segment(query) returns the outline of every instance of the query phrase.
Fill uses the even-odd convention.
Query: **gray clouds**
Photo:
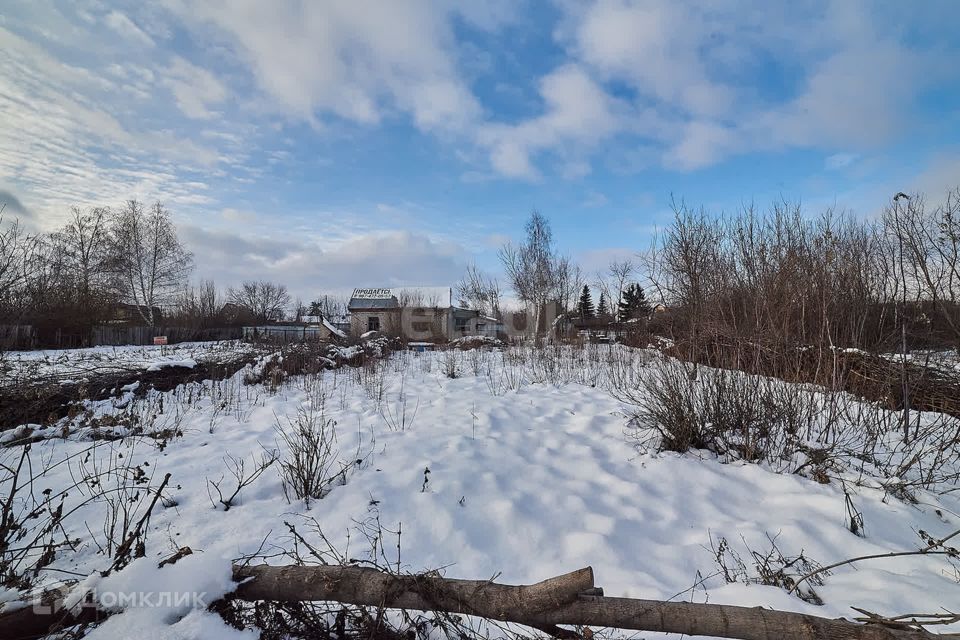
[[[227,287],[248,279],[270,279],[287,285],[293,295],[308,300],[323,294],[341,294],[361,286],[379,286],[388,287],[422,285],[452,286],[460,277],[469,259],[463,248],[454,243],[407,231],[376,232],[351,236],[332,245],[319,238],[267,238],[246,236],[227,231],[215,231],[182,224],[179,229],[180,239],[194,253],[197,277],[213,278],[220,287]]]
[[[23,218],[31,218],[34,216],[13,193],[7,190],[0,189],[0,207],[5,206],[3,214]]]

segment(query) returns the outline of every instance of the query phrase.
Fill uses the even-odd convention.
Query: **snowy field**
[[[371,527],[381,526],[378,556],[396,564],[405,572],[442,568],[445,576],[526,584],[589,565],[607,595],[763,606],[829,617],[854,617],[851,605],[882,614],[960,611],[960,587],[956,570],[943,556],[890,558],[837,568],[814,590],[824,604],[818,607],[776,587],[725,581],[715,555],[723,539],[753,573],[751,550],[766,554],[772,537],[783,556],[803,556],[824,565],[855,556],[921,548],[920,530],[937,539],[960,528],[960,492],[941,485],[913,492],[915,503],[898,499],[862,470],[824,484],[802,475],[778,473],[765,464],[723,463],[710,453],[655,453],[638,445],[627,420],[632,408],[616,400],[607,389],[609,360],[641,367],[646,356],[592,346],[587,352],[556,353],[556,361],[525,357],[516,350],[392,354],[388,361],[247,385],[256,372],[249,368],[222,382],[191,385],[171,392],[98,402],[75,421],[136,414],[140,426],[183,433],[169,438],[132,437],[92,443],[88,431],[73,429],[71,436],[32,444],[33,468],[47,467],[34,486],[58,490],[117,462],[140,469],[142,486],[158,487],[166,473],[172,474],[149,524],[145,556],[104,579],[95,575],[110,565],[105,514],[116,507],[105,495],[75,510],[62,522],[76,549],[60,548],[53,563],[40,572],[40,585],[75,577],[103,592],[142,590],[204,591],[208,601],[229,590],[230,562],[256,553],[279,565],[285,561],[277,552],[297,546],[286,522],[319,547],[318,525],[330,546],[348,558],[368,558]],[[253,638],[255,633],[232,630],[215,614],[183,605],[166,608],[128,608],[93,631],[92,638]],[[286,499],[280,471],[288,447],[283,437],[300,421],[335,429],[329,469],[337,477],[317,500]],[[212,481],[228,494],[236,484],[230,471],[242,459],[247,474],[274,455],[280,456],[224,510]],[[158,360],[154,348],[114,349],[109,354],[144,367]],[[45,367],[60,366],[55,352],[13,358]],[[167,348],[170,359],[203,358],[198,347]],[[156,564],[186,545],[195,553],[161,570]],[[850,531],[850,503],[861,516],[863,537]],[[98,491],[82,482],[66,503]],[[5,449],[4,464],[15,464],[21,448]],[[89,360],[101,363],[106,350],[89,350]]]
[[[80,349],[58,350],[12,351],[0,353],[0,387],[16,382],[36,380],[56,380],[63,383],[83,380],[97,375],[142,370],[153,370],[172,365],[191,366],[201,362],[222,362],[252,351],[253,345],[240,341],[223,341],[219,342],[191,342],[160,346],[105,346]]]

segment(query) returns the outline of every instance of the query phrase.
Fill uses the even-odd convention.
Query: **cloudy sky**
[[[668,220],[671,195],[716,211],[782,198],[802,199],[811,213],[830,205],[872,216],[898,190],[922,190],[934,197],[960,181],[960,2],[865,2],[684,2],[673,0],[577,2],[358,0],[163,0],[152,2],[5,0],[0,7],[0,195],[10,214],[41,230],[58,226],[72,205],[115,205],[131,197],[168,204],[202,274],[227,285],[252,276],[282,280],[303,297],[360,286],[452,285],[469,261],[496,272],[496,249],[506,238],[519,237],[525,218],[534,207],[551,218],[559,245],[591,270],[648,246],[651,231]]]

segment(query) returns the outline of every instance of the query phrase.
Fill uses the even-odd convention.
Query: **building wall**
[[[496,335],[498,325],[491,327],[489,321],[479,318],[477,311],[451,308],[422,307],[404,309],[402,313],[400,309],[352,309],[350,333],[354,336],[359,336],[368,331],[368,318],[377,317],[380,321],[380,332],[389,336],[396,336],[415,341],[438,341],[451,340],[468,335]],[[478,331],[478,324],[486,324],[482,331]]]
[[[389,335],[399,334],[399,310],[353,310],[351,313],[351,326],[350,333],[355,336],[359,336],[368,331],[368,319],[371,317],[377,317],[380,321],[380,332]]]

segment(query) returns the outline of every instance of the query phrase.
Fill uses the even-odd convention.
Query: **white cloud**
[[[593,208],[606,206],[609,202],[608,197],[602,193],[591,189],[586,195],[581,205],[588,208]]]
[[[11,190],[0,188],[0,217],[5,215],[8,217],[12,216],[16,218],[28,219],[33,217],[31,212]]]
[[[910,128],[909,107],[919,93],[936,80],[938,74],[931,71],[930,58],[912,52],[893,42],[878,41],[840,51],[813,67],[800,94],[791,101],[761,113],[750,128],[755,129],[758,137],[783,146],[851,145],[861,148],[879,145]]]
[[[257,220],[256,212],[227,207],[221,210],[221,217],[225,220],[232,223],[250,224]]]
[[[600,91],[630,102],[630,118],[622,118],[616,131],[623,146],[633,136],[662,149],[661,162],[668,168],[691,170],[715,164],[731,154],[797,148],[874,148],[913,131],[912,108],[926,89],[957,79],[960,69],[945,62],[953,56],[941,47],[945,37],[929,14],[916,15],[908,6],[875,7],[853,2],[833,2],[820,9],[799,3],[789,7],[760,2],[704,4],[679,0],[601,0],[591,3],[563,3],[564,16],[556,37]],[[797,82],[793,92],[788,83],[769,94],[761,79],[772,74]],[[905,45],[906,33],[930,35]]]
[[[710,122],[700,121],[692,121],[682,127],[680,140],[673,146],[669,148],[664,156],[664,163],[669,167],[685,170],[693,170],[711,165],[736,146],[736,134],[730,129]]]
[[[847,153],[839,153],[828,156],[825,160],[825,169],[829,171],[834,171],[845,168],[853,164],[860,158],[859,154]]]
[[[605,76],[627,80],[639,93],[698,115],[711,115],[727,112],[732,100],[731,90],[709,79],[701,53],[709,41],[701,37],[707,29],[703,16],[689,6],[678,2],[646,2],[602,1],[590,5],[579,17],[577,30],[573,37],[572,48],[582,60]]]
[[[154,40],[142,30],[126,15],[118,11],[114,10],[109,13],[105,18],[105,23],[117,33],[135,43],[150,47],[156,46]]]
[[[4,87],[0,100],[0,180],[16,186],[18,192],[30,198],[39,225],[45,229],[58,225],[73,205],[115,205],[129,198],[162,199],[173,207],[210,202],[210,197],[185,175],[199,169],[209,170],[222,156],[217,150],[159,128],[138,129],[139,118],[128,118],[131,101],[110,99],[135,81],[150,84],[153,73],[133,65],[116,63],[101,75],[88,68],[76,66],[51,55],[46,49],[0,26],[0,82]]]
[[[207,119],[216,114],[209,111],[208,107],[224,101],[228,96],[228,91],[225,85],[208,70],[198,67],[176,55],[166,74],[165,83],[170,89],[174,95],[178,106],[185,115],[191,118]]]
[[[511,177],[535,178],[538,174],[531,161],[531,156],[543,150],[567,147],[588,150],[612,134],[621,126],[620,106],[580,66],[568,65],[554,70],[540,80],[540,94],[544,103],[544,114],[515,124],[490,124],[483,128],[478,136],[481,143],[490,148],[490,157],[493,167],[502,174]]]
[[[176,200],[187,206],[217,201],[218,192],[189,186],[194,172],[228,178],[233,187],[264,177],[275,168],[242,166],[247,154],[289,167],[287,152],[256,148],[264,130],[282,137],[287,126],[309,123],[325,134],[351,136],[356,126],[394,126],[398,121],[435,136],[461,160],[463,181],[481,182],[498,176],[536,181],[547,175],[582,180],[601,156],[609,170],[629,173],[660,165],[685,172],[709,166],[733,154],[812,147],[832,156],[828,168],[914,130],[909,112],[926,89],[959,73],[939,48],[950,41],[945,15],[914,17],[911,7],[879,8],[841,0],[817,8],[808,5],[772,6],[762,1],[701,3],[672,0],[560,2],[562,18],[553,33],[559,49],[543,57],[556,65],[538,77],[506,76],[515,95],[493,88],[498,97],[485,109],[473,84],[502,82],[495,64],[507,61],[522,71],[532,68],[494,48],[527,47],[519,30],[497,31],[516,21],[521,4],[507,0],[476,4],[445,0],[404,3],[337,0],[327,2],[265,3],[254,0],[167,1],[161,5],[129,5],[123,10],[47,5],[9,9],[0,28],[0,119],[0,179],[24,193],[38,213],[75,203],[113,201],[132,194]],[[756,78],[783,75],[783,85],[771,92]],[[461,39],[464,31],[487,30],[489,38]],[[517,107],[500,113],[488,109],[503,102]],[[544,28],[525,16],[522,29]],[[916,31],[919,22],[942,25]]]
[[[233,231],[210,230],[190,225],[181,226],[180,237],[194,254],[198,273],[214,278],[221,287],[235,285],[246,279],[270,279],[286,284],[293,294],[307,300],[332,291],[347,291],[358,286],[452,286],[461,276],[467,261],[463,248],[454,243],[407,231],[375,232],[356,235],[335,244],[328,245],[310,237],[277,237],[244,235]]]
[[[942,202],[948,191],[960,188],[960,151],[940,153],[932,158],[924,169],[913,177],[908,179],[904,187],[897,190],[915,191],[925,194],[928,203],[935,204]]]
[[[179,17],[202,39],[210,38],[230,50],[249,67],[260,90],[269,98],[272,108],[318,125],[328,113],[361,124],[376,124],[395,109],[410,114],[416,126],[425,131],[460,131],[479,116],[480,106],[457,72],[450,8],[427,3],[394,3],[333,1],[310,3],[265,3],[249,0],[235,2],[171,3]]]
[[[611,248],[596,249],[584,251],[577,254],[575,258],[589,278],[597,274],[605,274],[610,264],[615,261],[631,261],[635,266],[639,264],[637,249],[622,247],[609,247]]]

